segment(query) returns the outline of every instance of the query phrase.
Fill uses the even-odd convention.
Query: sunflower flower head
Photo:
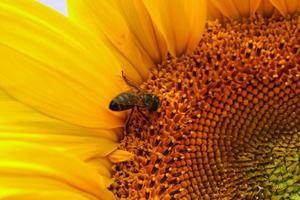
[[[143,89],[159,96],[162,105],[158,112],[151,115],[149,124],[138,113],[134,114],[128,134],[121,142],[120,148],[135,153],[134,160],[113,166],[115,182],[109,187],[119,198],[140,199],[245,199],[296,198],[300,196],[299,189],[299,146],[300,142],[299,122],[300,118],[299,85],[300,72],[299,67],[299,23],[297,14],[284,18],[282,12],[266,13],[267,19],[260,14],[254,14],[258,8],[265,9],[259,2],[252,8],[245,9],[242,19],[239,13],[222,16],[222,24],[216,21],[208,22],[204,33],[197,48],[192,54],[177,58],[170,56],[150,74],[149,79],[142,85]],[[224,0],[210,6],[224,6]],[[232,1],[232,6],[236,6]],[[237,19],[233,20],[225,17]]]
[[[134,161],[118,164],[115,168],[115,182],[110,188],[120,197],[132,199],[146,198],[150,199],[157,196],[161,199],[224,199],[285,198],[299,195],[299,146],[300,142],[299,123],[300,118],[299,83],[300,74],[299,69],[299,31],[297,27],[298,19],[296,15],[288,20],[278,15],[274,15],[270,18],[256,16],[246,20],[242,23],[234,21],[224,21],[225,27],[216,22],[209,23],[196,51],[191,55],[180,58],[170,58],[151,73],[148,81],[143,84],[144,88],[159,96],[162,102],[162,106],[158,113],[151,115],[150,123],[146,123],[137,113],[132,121],[130,128],[130,134],[121,141],[121,148],[136,154]]]

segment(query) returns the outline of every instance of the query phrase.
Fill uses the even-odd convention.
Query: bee
[[[109,109],[113,111],[123,111],[131,109],[131,112],[126,121],[125,128],[125,133],[127,132],[129,123],[132,115],[135,109],[147,120],[145,121],[149,121],[147,117],[144,113],[140,111],[140,108],[145,108],[149,111],[152,112],[157,111],[157,110],[160,106],[160,101],[158,97],[157,96],[142,90],[142,89],[137,86],[137,84],[136,84],[131,81],[125,76],[123,70],[122,72],[122,77],[126,84],[132,88],[131,90],[123,92],[119,94],[111,100],[110,104],[109,105]]]

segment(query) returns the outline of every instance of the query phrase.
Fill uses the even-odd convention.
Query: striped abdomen
[[[141,101],[137,94],[136,94],[132,92],[125,92],[121,93],[111,100],[109,107],[110,110],[117,111],[122,111],[130,109],[136,106],[137,106],[141,107],[145,105],[141,102]]]

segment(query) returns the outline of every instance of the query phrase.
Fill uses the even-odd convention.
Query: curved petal
[[[48,115],[68,122],[86,127],[101,128],[120,127],[123,123],[124,116],[108,110],[108,106],[109,102],[115,95],[121,91],[125,84],[120,81],[121,73],[121,69],[120,65],[109,51],[104,44],[70,23],[65,17],[38,3],[32,1],[10,0],[4,0],[0,2],[0,53],[1,57],[0,62],[1,67],[0,80],[0,87],[16,98],[23,102]]]
[[[215,7],[215,5],[214,4],[209,2],[208,4],[207,2],[207,15],[209,20],[219,19],[222,20],[223,16],[219,9]]]
[[[283,16],[285,16],[289,14],[292,14],[296,12],[300,12],[300,0],[270,0],[270,1],[279,11]]]
[[[120,10],[120,11],[133,35],[134,35],[138,45],[142,51],[146,51],[144,52],[157,64],[162,62],[166,58],[167,54],[167,48],[166,43],[160,32],[158,30],[156,26],[153,22],[145,6],[142,1],[138,0],[120,0],[122,1],[117,0],[117,4]]]
[[[90,166],[96,170],[100,175],[107,176],[107,178],[109,173],[110,174],[111,173],[112,165],[112,164],[107,157],[105,158],[93,158],[86,161],[89,165]],[[108,173],[108,174],[105,174],[107,173]]]
[[[3,198],[21,194],[26,192],[31,193],[54,192],[71,192],[84,197],[93,197],[91,199],[114,199],[112,194],[106,189],[109,179],[100,175],[86,164],[74,158],[56,151],[46,148],[41,145],[36,145],[17,142],[0,141],[0,148],[0,197]]]
[[[174,55],[179,57],[183,54],[191,52],[195,49],[199,42],[201,38],[203,32],[206,19],[206,1],[190,0],[189,1],[183,0],[167,0],[163,1],[159,0],[154,0],[150,1],[144,1],[145,4],[152,18],[154,23],[162,33],[167,42],[168,50]]]
[[[226,1],[222,0],[211,0],[211,1],[215,6],[215,7],[219,9],[222,14],[227,17],[237,19],[241,17],[248,17],[254,14],[256,11],[261,1],[262,0],[230,0]]]
[[[123,150],[117,150],[113,152],[108,156],[108,157],[111,162],[114,163],[118,163],[128,161],[132,159],[133,159],[134,155],[133,153]]]
[[[136,82],[140,82],[148,77],[149,68],[154,67],[157,60],[152,60],[142,45],[138,45],[137,37],[132,33],[120,12],[118,6],[114,0],[101,1],[93,0],[71,0],[67,1],[69,17],[77,23],[86,28],[100,38],[105,41],[112,51],[122,62],[124,71],[132,77]],[[161,53],[158,45],[154,51],[156,55]],[[148,50],[153,50],[148,47],[144,47]],[[154,37],[152,34],[150,37]]]
[[[11,194],[0,199],[5,200],[21,200],[19,199],[26,200],[44,200],[63,199],[82,200],[96,200],[97,198],[92,197],[82,194],[78,194],[77,192],[69,191],[61,191],[57,190],[59,191],[53,191],[49,192],[45,191],[39,191],[29,192],[25,191],[19,192],[16,194]]]
[[[105,158],[109,154],[116,150],[117,146],[117,137],[114,131],[90,129],[72,125],[46,116],[16,101],[0,90],[0,141],[16,141],[28,143],[42,144],[47,148],[51,148],[65,152],[75,156],[81,160],[86,162],[91,159]],[[103,175],[109,176],[109,171],[105,166],[100,171],[101,165],[99,162],[99,173]]]
[[[264,16],[269,17],[274,13],[275,7],[271,4],[270,0],[262,0],[258,8],[257,12],[263,15]]]

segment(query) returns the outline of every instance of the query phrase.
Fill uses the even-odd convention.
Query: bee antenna
[[[126,81],[128,81],[127,77],[126,76],[124,71],[123,70],[121,71],[123,79]]]
[[[122,77],[124,81],[125,81],[127,85],[131,87],[136,89],[136,90],[140,91],[140,89],[138,85],[139,84],[137,84],[134,82],[128,79],[125,75],[124,71],[122,69]]]

